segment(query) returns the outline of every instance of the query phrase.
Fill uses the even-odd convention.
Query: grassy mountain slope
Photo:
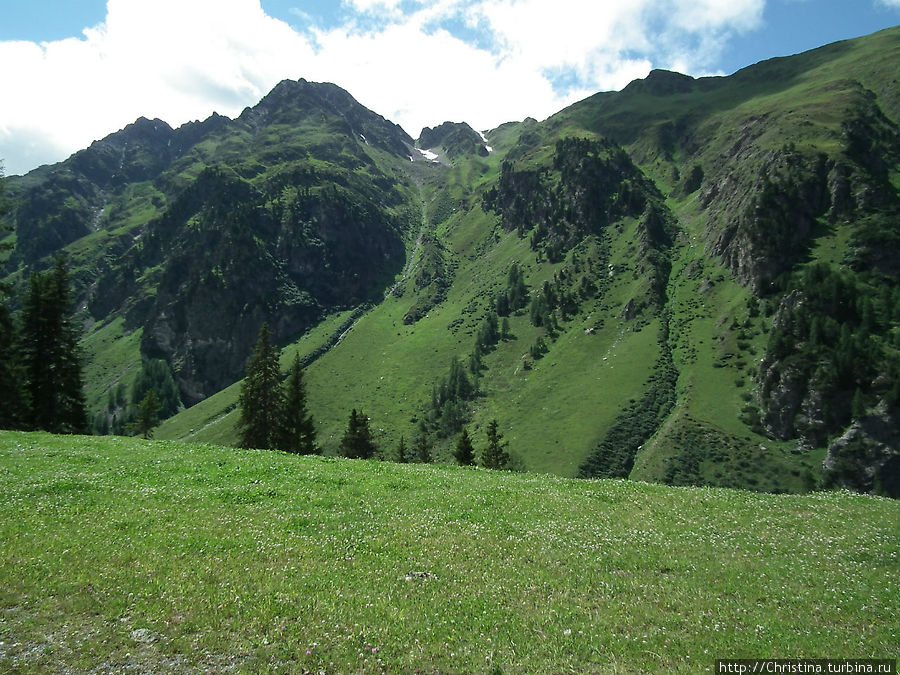
[[[435,163],[424,178],[423,193],[426,200],[426,228],[444,243],[453,279],[445,298],[411,325],[404,321],[421,296],[415,272],[400,281],[393,294],[362,316],[341,342],[306,368],[311,406],[325,451],[334,451],[344,429],[349,407],[360,407],[370,416],[384,454],[389,458],[401,435],[409,442],[415,436],[434,385],[445,376],[452,357],[465,360],[471,352],[477,329],[492,306],[495,293],[503,288],[511,263],[520,264],[531,289],[538,288],[566,264],[539,262],[525,240],[498,227],[495,217],[481,209],[481,195],[499,168],[497,158],[475,159],[476,167],[461,162],[450,168]],[[493,417],[503,418],[503,432],[527,466],[572,476],[597,437],[599,424],[612,419],[629,397],[638,396],[657,348],[655,324],[635,333],[634,326],[603,325],[590,313],[595,305],[599,314],[608,311],[597,303],[588,303],[564,328],[543,358],[525,365],[522,357],[547,330],[532,324],[524,308],[509,317],[511,337],[502,340],[484,359],[480,396],[471,404],[474,435]],[[644,283],[632,273],[625,249],[610,259],[621,270],[605,300],[618,312]],[[176,419],[160,428],[160,437],[183,437],[184,426]],[[614,238],[624,247],[635,235],[637,222],[622,223],[622,232]],[[452,438],[431,438],[437,456],[447,459]],[[415,271],[427,263],[421,250],[410,269]],[[588,261],[595,246],[587,241],[580,255]],[[210,428],[201,438],[221,438],[219,429]],[[556,377],[565,378],[570,386],[553,387]],[[480,177],[481,185],[472,186],[472,173]],[[595,362],[595,367],[585,370],[585,361]]]
[[[900,208],[900,102],[895,73],[900,57],[900,30],[894,29],[796,56],[763,62],[728,77],[695,79],[659,70],[618,92],[597,94],[545,120],[505,124],[482,135],[460,122],[425,130],[416,150],[408,136],[331,85],[286,82],[237,120],[215,119],[195,129],[170,157],[139,163],[131,183],[109,168],[95,230],[66,244],[95,322],[88,337],[91,401],[116,415],[119,383],[136,377],[141,356],[165,360],[191,407],[162,424],[157,437],[233,443],[239,375],[259,323],[270,320],[289,360],[295,350],[305,358],[310,405],[325,453],[335,453],[351,407],[368,413],[383,457],[391,458],[398,443],[424,436],[437,460],[448,460],[456,432],[465,424],[479,447],[488,421],[496,418],[519,466],[569,476],[627,477],[685,485],[736,486],[802,493],[826,482],[899,495],[900,446],[889,430],[900,417],[900,308],[896,224]],[[84,177],[72,163],[11,182],[16,194],[49,201],[55,173]],[[85,187],[86,206],[64,210],[67,218],[99,208]],[[42,228],[59,231],[51,212]]]
[[[727,78],[696,80],[659,72],[617,94],[598,95],[541,124],[516,125],[487,134],[496,152],[456,159],[430,194],[431,225],[447,244],[457,268],[446,300],[404,337],[400,351],[413,377],[399,386],[384,383],[379,365],[367,368],[368,337],[382,334],[362,331],[358,349],[349,341],[311,370],[335,363],[322,383],[348,372],[347,395],[329,391],[329,404],[318,413],[329,441],[339,438],[344,420],[328,411],[364,401],[377,427],[385,429],[386,451],[416,430],[407,420],[410,388],[425,400],[452,355],[465,359],[472,346],[443,334],[440,328],[463,326],[470,341],[513,260],[523,267],[531,294],[572,262],[571,253],[590,242],[573,236],[553,249],[533,245],[539,213],[519,210],[515,226],[524,225],[524,239],[507,232],[484,207],[483,197],[499,181],[504,160],[528,171],[549,167],[557,139],[605,134],[624,145],[639,166],[667,196],[667,206],[676,225],[666,256],[670,267],[659,307],[646,302],[648,268],[633,218],[605,230],[600,241],[613,282],[562,326],[547,355],[524,371],[522,357],[546,330],[534,327],[522,313],[509,317],[514,340],[502,341],[487,358],[479,396],[470,407],[476,431],[495,415],[526,466],[573,476],[619,419],[618,444],[633,442],[632,456],[620,462],[634,478],[689,484],[739,485],[774,491],[806,491],[821,481],[826,437],[798,452],[797,436],[773,434],[759,424],[766,414],[759,364],[767,356],[774,311],[792,286],[791,272],[822,261],[846,270],[861,220],[890,218],[897,188],[878,176],[896,175],[894,97],[885,72],[865,66],[879,52],[880,62],[897,62],[897,31],[888,31],[865,40],[834,46],[792,59],[770,61]],[[662,419],[642,419],[635,409],[659,358],[658,321],[668,323],[667,341],[678,376]],[[871,134],[872,146],[865,154],[854,149],[853,128],[860,120],[885,132]],[[887,372],[895,353],[890,336],[897,319],[888,314],[880,338]],[[896,279],[889,274],[862,282],[876,288],[895,287]],[[645,308],[623,321],[630,300]],[[386,331],[371,343],[390,344],[395,335]],[[846,422],[834,425],[831,440],[842,433]],[[511,193],[521,195],[529,189],[521,181]],[[872,407],[886,389],[872,389]],[[404,401],[397,415],[393,402]],[[870,86],[876,97],[859,90]]]
[[[0,665],[15,672],[69,671],[203,672],[413,672],[698,672],[723,657],[820,657],[825,654],[890,658],[897,645],[898,578],[896,574],[898,502],[843,492],[805,496],[765,495],[722,489],[676,488],[625,481],[575,481],[543,475],[307,457],[195,444],[0,432],[0,537],[0,609]]]
[[[88,322],[89,397],[100,428],[122,429],[122,405],[104,405],[108,391],[124,386],[127,396],[144,360],[163,359],[173,373],[184,405],[194,404],[240,377],[248,347],[265,320],[282,343],[294,339],[334,310],[378,298],[383,287],[403,265],[406,240],[418,231],[416,191],[401,167],[410,161],[413,142],[401,129],[363,107],[335,85],[300,82],[282,82],[258,104],[233,121],[219,116],[174,130],[159,121],[140,120],[61,163],[9,181],[16,206],[11,217],[20,243],[9,264],[12,280],[20,280],[32,266],[40,268],[57,253],[66,254]],[[112,371],[107,365],[118,358],[122,367]]]

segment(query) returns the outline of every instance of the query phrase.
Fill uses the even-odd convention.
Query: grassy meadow
[[[629,481],[579,481],[546,475],[506,473],[438,465],[409,465],[312,457],[175,442],[0,432],[0,673],[292,672],[333,673],[559,673],[706,672],[723,657],[895,657],[900,639],[900,503],[842,492],[805,495],[765,495],[728,489],[674,488]]]

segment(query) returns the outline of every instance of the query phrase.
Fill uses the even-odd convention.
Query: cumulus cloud
[[[50,43],[0,42],[0,62],[16,66],[0,69],[0,152],[10,173],[23,172],[42,162],[56,161],[142,116],[162,118],[174,126],[216,112],[232,116],[257,101],[280,80],[303,78],[337,83],[375,111],[402,125],[412,136],[447,119],[468,122],[481,130],[524,116],[543,117],[597,90],[618,89],[657,66],[695,73],[710,69],[730,35],[759,27],[764,0],[552,0],[344,0],[345,25],[322,28],[310,22],[296,29],[265,14],[258,0],[108,0],[106,21],[75,38]],[[306,23],[308,15],[299,10],[292,15]]]
[[[283,77],[299,77],[314,54],[312,47],[286,24],[264,14],[256,0],[109,0],[105,22],[84,31],[81,37],[47,43],[0,42],[0,62],[14,65],[0,70],[0,91],[5,91],[0,117],[0,155],[5,155],[7,172],[15,173],[32,167],[28,159],[10,151],[22,146],[25,138],[31,155],[47,162],[53,153],[56,161],[142,116],[159,117],[174,125],[209,116],[214,111],[232,115],[264,94]]]

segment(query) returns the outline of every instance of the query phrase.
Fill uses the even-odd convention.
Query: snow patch
[[[364,142],[368,145],[369,145],[369,143],[366,138],[363,134],[359,134],[359,136],[362,140]]]
[[[417,149],[420,154],[422,154],[424,158],[428,160],[433,162],[438,160],[438,155],[433,152],[429,150]]]
[[[486,149],[489,153],[493,152],[493,148],[488,144],[488,140],[486,136],[483,131],[478,131],[479,134],[483,142]]]

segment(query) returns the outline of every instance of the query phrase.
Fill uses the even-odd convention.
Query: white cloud
[[[412,136],[445,120],[465,121],[482,130],[525,115],[541,118],[597,90],[618,89],[657,66],[690,71],[711,68],[729,34],[758,27],[765,0],[480,0],[344,0],[344,9],[354,11],[347,25],[328,29],[305,25],[301,33],[264,13],[258,0],[109,0],[106,20],[77,38],[50,43],[0,42],[0,63],[16,65],[0,69],[0,156],[11,174],[28,170],[40,162],[56,161],[142,116],[162,118],[174,126],[218,112],[232,116],[257,101],[282,78],[331,81],[345,88],[366,106],[402,125]],[[477,44],[462,39],[459,26],[479,36]]]
[[[348,0],[347,4],[358,12],[370,12],[378,10],[396,10],[402,0]]]
[[[585,85],[603,89],[617,89],[628,83],[641,68],[651,62],[657,67],[674,67],[677,63],[690,70],[709,68],[716,60],[729,34],[752,29],[760,25],[765,0],[607,0],[603,2],[585,3],[581,0],[487,0],[473,11],[488,24],[501,41],[510,57],[530,62],[533,68],[545,70],[574,69]]]
[[[0,156],[5,156],[7,172],[16,173],[34,166],[28,159],[10,153],[22,145],[21,138],[44,139],[32,148],[33,155],[45,162],[54,149],[56,161],[142,116],[159,117],[174,125],[209,116],[214,111],[233,115],[262,96],[282,78],[299,78],[314,54],[310,45],[286,24],[264,15],[257,0],[109,0],[106,22],[84,31],[83,37],[48,43],[0,42],[0,62],[16,66],[0,69],[0,91],[6,92],[0,111]]]
[[[886,7],[896,9],[900,9],[900,0],[877,0],[877,3]]]

